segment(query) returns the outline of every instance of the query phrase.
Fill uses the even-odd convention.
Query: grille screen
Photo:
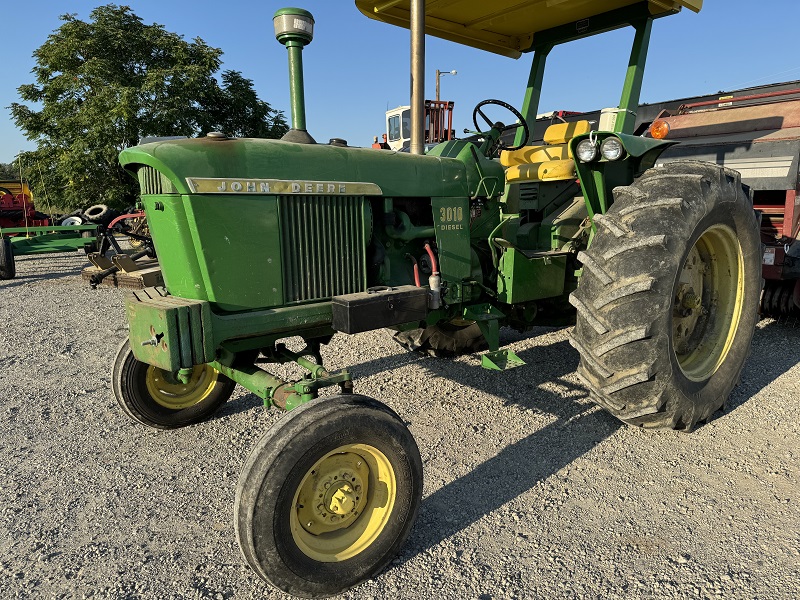
[[[358,196],[279,196],[284,294],[285,303],[324,299],[339,295],[364,291],[366,287],[366,253],[367,235],[365,231],[367,204],[365,198]]]
[[[138,170],[141,193],[144,195],[148,195],[163,194],[164,192],[160,173],[152,167],[144,166]]]

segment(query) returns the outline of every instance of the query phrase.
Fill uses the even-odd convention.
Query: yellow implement
[[[703,0],[652,0],[648,2],[636,0],[427,0],[425,14],[425,30],[427,34],[510,57],[516,58],[533,47],[538,33],[574,23],[578,29],[588,20],[599,15],[638,4],[647,4],[651,16],[656,17],[675,13],[684,7],[696,12],[701,11]],[[410,27],[410,0],[355,0],[357,8],[370,18],[405,28]]]
[[[0,187],[4,188],[11,192],[15,196],[22,194],[26,196],[28,200],[32,200],[32,193],[27,183],[21,183],[15,180],[16,181],[0,181]]]

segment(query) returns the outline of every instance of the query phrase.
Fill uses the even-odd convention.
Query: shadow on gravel
[[[264,408],[262,399],[253,393],[246,393],[245,395],[230,401],[223,405],[209,420],[211,421],[228,416],[244,412],[257,408]]]
[[[577,370],[578,353],[564,340],[548,345],[531,347],[517,353],[528,365],[503,373],[487,372],[477,366],[431,359],[422,364],[433,373],[503,399],[507,405],[516,404],[528,410],[545,412],[555,416],[557,420],[504,449],[494,457],[478,466],[465,475],[447,484],[424,500],[421,507],[419,523],[431,526],[416,527],[401,559],[406,561],[470,526],[487,514],[512,501],[593,448],[620,428],[622,424],[614,418],[585,401],[588,394],[585,388],[566,378]],[[361,373],[365,364],[353,369]]]
[[[800,362],[800,327],[792,323],[787,324],[769,319],[764,319],[758,324],[753,339],[751,353],[743,371],[740,384],[733,391],[727,403],[727,412],[737,409],[749,399]],[[766,355],[770,360],[763,360]],[[755,361],[753,357],[761,357]]]
[[[87,262],[75,266],[75,254],[66,258],[61,254],[54,255],[42,254],[40,255],[28,255],[16,258],[16,267],[17,273],[14,279],[2,282],[2,287],[7,288],[21,286],[33,282],[68,278],[81,276],[82,270],[90,264]]]
[[[28,284],[33,282],[71,278],[76,276],[80,278],[82,270],[78,269],[73,272],[66,272],[38,275],[34,274],[22,275],[18,275],[13,279],[3,283],[1,287],[4,288],[12,288]]]
[[[465,386],[502,399],[506,405],[515,404],[528,410],[547,413],[556,417],[556,421],[503,449],[498,455],[479,465],[467,474],[447,484],[422,502],[418,524],[398,562],[403,563],[471,525],[486,515],[512,501],[590,450],[623,426],[615,418],[586,402],[588,391],[569,377],[577,368],[579,358],[577,352],[564,340],[552,344],[535,346],[516,352],[526,362],[526,366],[501,373],[487,371],[473,363],[425,357],[410,352],[352,365],[351,370],[357,378],[415,363],[428,372],[430,376],[452,380],[454,385]],[[530,334],[505,333],[502,344],[531,339],[538,333],[554,331],[542,328]]]
[[[433,547],[533,488],[537,483],[546,479],[584,454],[618,430],[623,425],[606,413],[586,405],[569,419],[559,419],[555,422],[504,449],[496,456],[480,465],[464,476],[449,483],[424,500],[421,507],[418,524],[399,561],[403,563]],[[533,505],[522,510],[535,511],[540,507]]]

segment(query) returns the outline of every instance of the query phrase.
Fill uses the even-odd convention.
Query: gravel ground
[[[405,548],[385,573],[347,593],[344,598],[695,598],[788,599],[800,597],[800,434],[800,330],[767,320],[759,324],[751,357],[726,413],[692,434],[645,432],[622,425],[591,404],[575,376],[578,354],[567,344],[567,329],[540,328],[525,336],[506,332],[506,341],[529,365],[501,375],[483,370],[474,356],[448,361],[407,354],[383,331],[336,338],[322,353],[330,368],[352,367],[357,391],[383,400],[407,420],[424,457],[425,491],[419,519]],[[232,523],[234,491],[241,464],[260,434],[281,415],[241,389],[212,421],[177,431],[158,432],[130,422],[117,407],[111,391],[110,373],[115,352],[126,332],[122,290],[89,288],[79,277],[86,260],[80,253],[18,258],[16,280],[0,282],[0,511],[0,598],[280,598],[284,596],[262,583],[240,558]]]

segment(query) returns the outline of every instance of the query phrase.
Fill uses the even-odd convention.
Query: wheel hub
[[[726,226],[718,225],[705,231],[688,253],[681,272],[673,301],[672,315],[673,319],[672,338],[674,351],[681,369],[690,380],[699,381],[709,378],[723,362],[732,342],[742,312],[743,294],[742,282],[743,264],[739,243],[734,232]]]
[[[304,529],[310,533],[317,535],[347,527],[356,520],[366,502],[369,472],[367,464],[359,455],[352,453],[344,453],[333,455],[320,462],[312,472],[302,489],[298,499],[298,519]]]
[[[297,488],[289,517],[293,540],[304,554],[320,562],[337,562],[353,557],[370,547],[388,524],[395,505],[398,483],[391,462],[379,449],[367,444],[351,444],[340,447],[323,456],[308,470]]]
[[[187,383],[180,382],[171,372],[152,366],[148,367],[146,378],[146,386],[151,397],[157,404],[172,410],[178,410],[194,406],[206,398],[213,391],[218,379],[218,372],[208,365],[199,365],[194,367]]]
[[[354,511],[356,504],[356,498],[354,490],[349,484],[344,484],[332,495],[329,503],[328,504],[329,511],[338,515],[344,515]]]

